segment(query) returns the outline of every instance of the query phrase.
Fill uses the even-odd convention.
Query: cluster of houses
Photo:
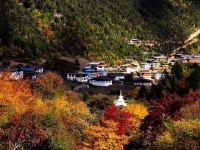
[[[103,62],[91,62],[80,71],[82,72],[74,73],[68,73],[66,78],[68,79],[66,80],[74,81],[82,83],[87,83],[94,86],[98,86],[105,87],[113,85],[115,83],[122,83],[123,85],[123,82],[128,75],[130,75],[130,73],[137,72],[140,70],[138,66],[132,65],[128,65],[128,64],[120,66],[115,68],[107,67],[105,63]],[[151,86],[152,82],[151,80],[147,80],[142,78],[137,78],[137,81],[135,78],[134,83],[137,85],[147,85]],[[116,72],[117,69],[120,72]]]
[[[6,68],[2,68],[0,71],[0,75],[1,74],[5,71],[7,71],[11,72],[11,79],[15,80],[28,78],[29,79],[35,79],[39,76],[44,72],[44,70],[42,66],[29,66],[25,67],[21,67],[10,69]]]
[[[154,84],[158,83],[158,81],[165,77],[165,72],[170,73],[170,69],[176,62],[189,63],[200,63],[200,55],[191,55],[181,54],[177,54],[173,56],[167,56],[163,55],[157,56],[149,56],[145,62],[138,63],[140,62],[134,61],[131,63],[118,66],[112,66],[107,65],[104,61],[92,62],[89,63],[77,73],[67,73],[66,78],[67,80],[76,82],[89,84],[94,86],[107,87],[112,85],[117,83],[117,85],[126,83],[127,81],[133,83],[133,85],[142,86],[151,86]],[[8,70],[11,72],[11,77],[13,80],[24,79],[24,78],[35,79],[43,74],[44,70],[43,66],[28,66],[24,67],[20,67],[9,69],[0,69],[0,76],[3,71]]]
[[[112,81],[108,76],[107,77],[108,73],[105,68],[105,62],[101,61],[99,62],[92,62],[87,65],[83,68],[81,72],[77,73],[68,73],[67,76],[67,80],[74,81],[82,83],[88,83],[95,86],[108,86],[112,85]]]
[[[177,54],[173,56],[172,55],[172,60],[173,61],[169,62],[173,64],[177,62],[188,63],[200,63],[200,55],[193,55],[181,54]]]
[[[141,40],[137,38],[133,38],[129,40],[128,43],[128,44],[133,45],[138,45],[143,44],[147,46],[151,46],[149,47],[156,45],[154,44],[159,44],[155,41],[145,40]]]
[[[120,66],[113,66],[111,67],[106,65],[105,62],[101,61],[97,62],[92,62],[85,66],[80,72],[76,73],[68,73],[66,78],[68,79],[66,80],[74,81],[82,83],[87,83],[94,86],[100,86],[104,87],[106,86],[110,86],[116,83],[118,84],[123,82],[126,78],[128,75],[132,77],[132,82],[134,85],[143,86],[151,86],[156,83],[160,80],[165,77],[165,72],[169,72],[170,74],[170,69],[176,62],[191,63],[200,63],[200,55],[193,55],[177,54],[173,56],[167,56],[163,55],[157,56],[152,56],[148,57],[147,61],[139,63],[136,61],[132,63],[128,64],[124,64]],[[169,57],[171,58],[173,59],[169,59]]]

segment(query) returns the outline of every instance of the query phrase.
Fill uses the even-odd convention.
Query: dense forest
[[[90,58],[105,59],[109,61],[132,57],[142,59],[143,57],[143,51],[169,53],[172,48],[177,46],[176,42],[182,41],[193,31],[200,26],[200,2],[197,0],[108,0],[72,0],[74,1],[65,0],[2,0],[0,6],[0,56],[9,58],[24,57],[45,58],[63,55],[81,55]],[[162,44],[158,47],[149,47],[142,45],[136,46],[127,44],[127,41],[132,38],[138,38],[142,40],[146,40],[155,41]],[[172,41],[173,44],[165,44],[165,41]]]

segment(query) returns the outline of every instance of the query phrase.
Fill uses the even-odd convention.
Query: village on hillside
[[[99,87],[108,87],[114,85],[118,85],[123,86],[128,81],[137,86],[151,86],[158,83],[162,79],[165,77],[165,73],[170,73],[170,69],[174,64],[178,62],[185,63],[200,63],[200,55],[196,55],[176,54],[177,55],[169,56],[162,55],[158,56],[149,56],[146,62],[139,62],[135,60],[127,64],[123,64],[119,66],[112,66],[108,65],[105,61],[96,61],[90,62],[85,66],[76,72],[66,72],[64,76],[67,81],[72,82],[76,82],[85,85],[89,85]],[[11,74],[11,79],[16,80],[26,78],[31,79],[35,79],[40,76],[44,73],[45,68],[41,66],[30,66],[22,67],[24,66],[20,66],[13,68],[1,68],[0,73],[10,70]]]
[[[163,55],[157,56],[149,56],[146,62],[142,62],[140,63],[137,61],[132,61],[134,62],[128,64],[124,64],[120,66],[111,66],[107,65],[104,61],[92,62],[91,62],[87,65],[80,71],[75,73],[68,73],[67,76],[67,80],[72,81],[74,81],[82,83],[87,83],[94,86],[98,86],[103,87],[110,86],[114,84],[123,84],[123,83],[128,75],[132,77],[132,83],[135,85],[148,86],[152,86],[152,85],[157,83],[160,79],[164,78],[166,72],[170,73],[170,69],[174,64],[178,62],[187,63],[200,63],[200,55],[191,55],[181,54],[177,54],[173,56],[167,56]]]

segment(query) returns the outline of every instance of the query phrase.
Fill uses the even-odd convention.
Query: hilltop
[[[2,0],[0,7],[0,56],[6,58],[28,57],[35,58],[45,58],[63,56],[77,56],[100,59],[105,59],[111,62],[114,60],[119,63],[122,58],[130,58],[144,59],[143,52],[147,51],[151,53],[170,53],[188,38],[191,33],[197,30],[200,26],[200,11],[199,13],[200,3],[198,0],[108,0],[72,0],[56,0],[52,1],[46,0],[41,1],[37,0]],[[151,47],[140,45],[128,45],[126,42],[132,38],[137,38],[143,40],[155,41],[160,44]],[[198,43],[188,49],[198,54]]]

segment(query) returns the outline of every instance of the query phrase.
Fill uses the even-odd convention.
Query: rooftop
[[[136,78],[132,80],[134,81],[132,82],[138,82],[136,83],[140,82],[140,83],[142,82],[145,83],[143,82],[148,83],[152,83],[152,80],[150,80],[142,78]]]
[[[103,76],[96,78],[90,80],[103,81],[112,81],[112,79],[111,79],[106,76]]]

